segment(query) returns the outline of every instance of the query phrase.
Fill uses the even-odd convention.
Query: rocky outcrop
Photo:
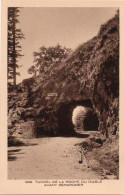
[[[76,106],[83,106],[92,110],[98,118],[99,122],[99,129],[101,133],[107,136],[112,136],[112,134],[117,134],[118,130],[119,116],[119,16],[117,13],[114,18],[110,20],[105,24],[101,26],[100,30],[97,36],[80,46],[63,62],[59,65],[51,68],[37,77],[33,77],[22,82],[15,91],[9,94],[9,122],[14,125],[10,129],[16,129],[17,124],[24,122],[28,124],[30,120],[34,126],[31,125],[32,134],[36,137],[42,136],[44,135],[53,136],[61,134],[74,134],[74,126],[72,123],[72,112]]]

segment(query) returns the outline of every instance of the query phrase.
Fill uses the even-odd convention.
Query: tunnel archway
[[[82,106],[86,108],[87,111],[85,116],[84,119],[83,124],[85,128],[84,129],[85,131],[90,129],[91,131],[91,125],[93,125],[94,129],[92,129],[93,130],[98,130],[99,123],[98,118],[93,108],[93,107],[92,103],[90,99],[87,99],[83,100],[74,100],[70,102],[64,102],[60,104],[57,112],[58,126],[59,135],[75,135],[76,131],[75,132],[75,127],[72,121],[72,117],[74,109],[78,106]],[[92,119],[93,122],[89,123],[88,124],[89,119]]]

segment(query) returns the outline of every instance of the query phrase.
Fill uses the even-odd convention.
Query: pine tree
[[[17,25],[19,22],[18,18],[20,10],[18,7],[9,7],[8,10],[8,85],[13,85],[15,88],[16,84],[16,75],[21,75],[17,72],[17,68],[19,68],[18,62],[18,58],[22,57],[24,55],[21,55],[21,46],[19,40],[20,40],[24,38],[24,34],[21,31],[21,29],[19,29],[18,30]]]

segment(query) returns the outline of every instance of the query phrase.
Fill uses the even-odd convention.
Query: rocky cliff
[[[8,114],[9,132],[26,137],[38,137],[46,135],[53,136],[63,134],[74,134],[74,126],[72,123],[72,112],[76,106],[83,106],[93,111],[97,116],[99,123],[99,129],[106,137],[110,137],[114,134],[118,134],[119,122],[119,16],[117,13],[114,18],[110,20],[105,24],[101,26],[97,36],[85,43],[81,45],[63,62],[58,66],[51,68],[37,77],[33,77],[29,79],[25,79],[22,83],[18,85],[16,90],[8,93],[8,106],[9,110]]]

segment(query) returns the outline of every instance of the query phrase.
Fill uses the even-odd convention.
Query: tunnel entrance
[[[98,118],[96,114],[93,109],[93,108],[86,107],[82,106],[77,106],[73,111],[72,118],[72,122],[75,128],[74,127],[75,131],[83,132],[81,131],[97,131],[99,126],[99,123]]]
[[[94,131],[98,130],[99,123],[98,118],[93,108],[91,100],[88,99],[84,100],[74,100],[70,102],[64,102],[60,104],[57,112],[58,126],[59,135],[75,135],[76,131]],[[81,110],[80,114],[76,115],[76,112],[80,110],[81,108]],[[76,125],[76,121],[78,121],[77,123]],[[74,118],[76,117],[77,119]]]

